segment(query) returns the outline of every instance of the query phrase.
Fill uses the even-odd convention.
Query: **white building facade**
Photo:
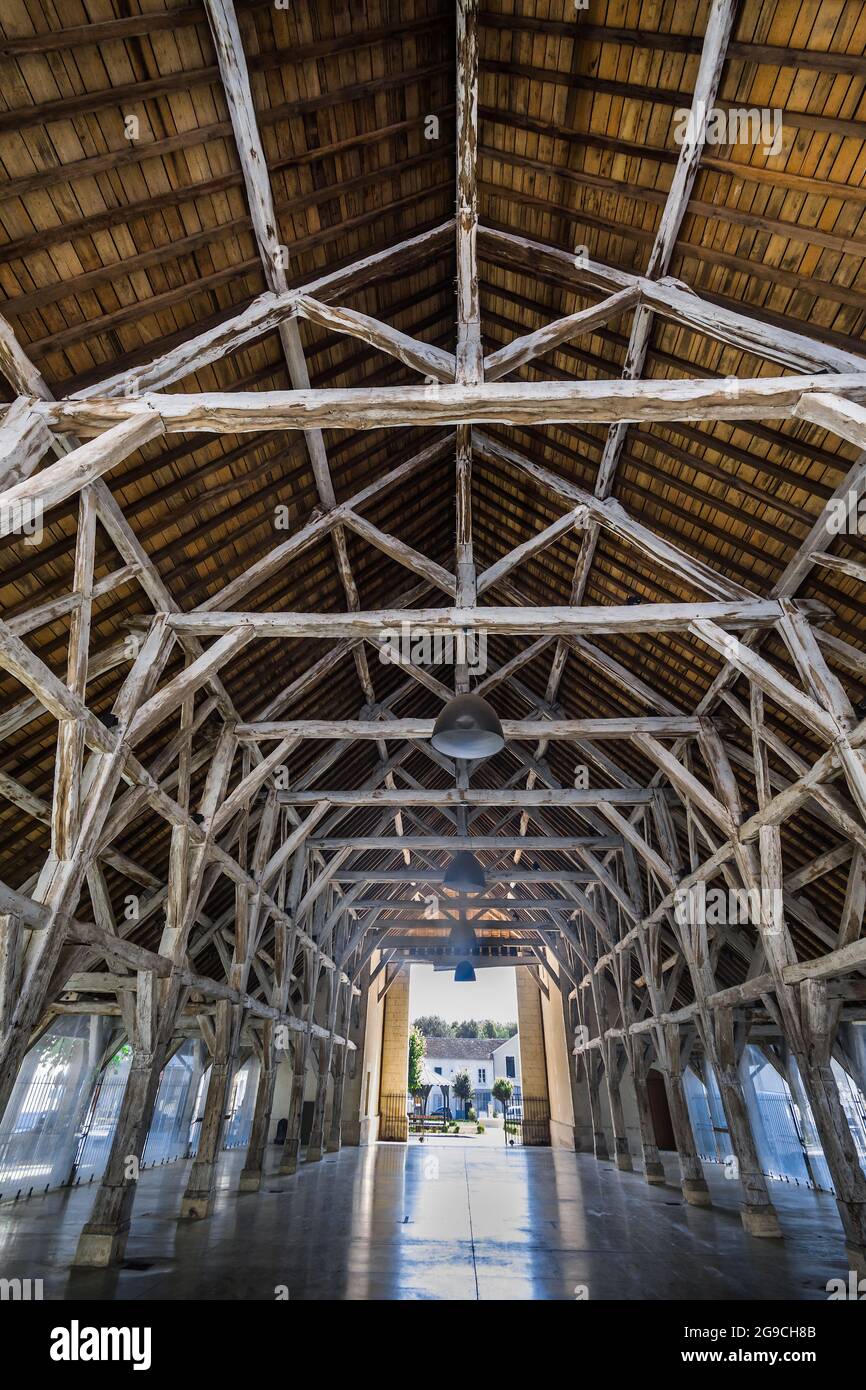
[[[473,1089],[472,1107],[479,1117],[499,1113],[499,1107],[492,1097],[492,1086],[499,1077],[508,1077],[514,1088],[514,1101],[519,1104],[521,1096],[521,1082],[519,1034],[515,1033],[511,1038],[504,1040],[493,1038],[476,1039],[446,1038],[428,1038],[425,1060],[431,1071],[442,1078],[443,1084],[451,1088],[455,1075],[465,1070],[469,1074]],[[447,1103],[441,1089],[434,1086],[428,1099],[427,1113],[432,1114],[446,1103],[455,1116],[462,1114],[463,1106],[449,1089]]]

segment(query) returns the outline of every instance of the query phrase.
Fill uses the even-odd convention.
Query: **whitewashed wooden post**
[[[344,983],[341,988],[340,1010],[338,1014],[337,1028],[345,1041],[334,1049],[332,1072],[333,1077],[332,1098],[325,1151],[331,1153],[340,1151],[342,1140],[342,1125],[346,1078],[349,1062],[349,1049],[350,1025],[352,1009],[352,983]]]
[[[330,972],[328,981],[329,999],[327,1018],[328,1038],[317,1038],[318,1073],[313,1108],[311,1130],[305,1157],[307,1164],[320,1161],[324,1152],[326,1109],[329,1082],[335,1050],[334,1037],[340,998],[340,982],[335,972]]]
[[[205,871],[208,839],[215,811],[224,796],[236,743],[232,729],[224,726],[208,771],[201,806],[205,838],[188,851],[187,857],[173,856],[170,862],[176,881],[169,883],[166,918],[160,951],[173,962],[170,977],[159,982],[139,971],[134,1016],[129,1025],[138,1030],[138,1059],[125,1090],[106,1170],[95,1198],[90,1219],[81,1232],[74,1262],[78,1265],[106,1266],[120,1259],[125,1249],[137,1187],[139,1165],[152,1118],[161,1072],[170,1050],[177,1020],[189,992],[182,980],[188,939],[196,915]]]
[[[657,1023],[653,1030],[657,1063],[663,1077],[677,1153],[683,1197],[690,1205],[707,1206],[712,1203],[696,1146],[684,1088],[681,1026],[675,1023]],[[666,1013],[669,1001],[665,993],[662,968],[660,930],[651,932],[642,927],[638,930],[636,945],[653,1014],[658,1020]],[[638,918],[642,922],[645,912],[646,898],[639,864],[633,848],[625,844],[623,854],[630,898],[637,908]],[[665,824],[663,843],[667,849],[669,860],[679,872],[677,841]]]
[[[631,965],[631,948],[615,954],[612,971],[618,998],[623,1029],[623,1045],[630,1068],[637,1106],[638,1124],[643,1163],[644,1178],[650,1185],[664,1185],[666,1179],[657,1144],[648,1090],[647,1075],[648,1069],[644,1037],[633,1032],[631,1026],[635,1021],[632,990]],[[617,928],[617,908],[603,888],[598,895],[599,905],[607,920],[609,940],[618,939],[622,934]]]
[[[616,1167],[621,1171],[633,1171],[633,1163],[627,1140],[620,1090],[621,1071],[616,1040],[608,1036],[610,1021],[606,984],[603,978],[593,970],[591,980],[594,1009],[598,1023],[601,1045],[600,1052],[612,1131],[613,1149],[612,1157]],[[584,944],[588,960],[594,966],[598,952],[592,943],[593,929],[588,923],[584,930]]]
[[[132,1061],[105,1171],[97,1191],[90,1217],[79,1237],[74,1264],[104,1266],[123,1258],[139,1176],[139,1171],[168,1044],[158,1031],[158,998],[155,977],[139,972],[134,1000],[128,995],[131,1017],[129,1025],[132,1048]]]
[[[303,1015],[306,1026],[304,1032],[295,1034],[293,1041],[294,1046],[292,1082],[289,1118],[285,1144],[279,1170],[280,1176],[290,1176],[296,1172],[300,1155],[302,1122],[307,1066],[312,1041],[316,1002],[321,972],[321,951],[313,944],[305,949],[304,988],[304,1010]],[[316,916],[321,922],[321,913],[317,911]]]
[[[691,1206],[711,1206],[711,1197],[696,1144],[684,1086],[683,1037],[680,1024],[662,1025],[666,1066],[662,1067],[672,1125],[678,1156],[683,1197]]]
[[[182,1218],[202,1219],[210,1215],[214,1198],[216,1170],[223,1135],[230,1089],[233,1075],[233,1037],[238,1025],[239,1008],[227,1000],[218,999],[215,1006],[214,1025],[214,1048],[212,1056],[204,1111],[200,1128],[198,1146],[182,1200],[180,1214]]]

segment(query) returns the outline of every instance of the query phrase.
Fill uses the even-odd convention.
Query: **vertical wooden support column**
[[[591,980],[594,1006],[600,1035],[602,1039],[601,1052],[604,1079],[609,1108],[613,1145],[612,1159],[619,1171],[633,1171],[633,1165],[626,1135],[620,1091],[620,1079],[618,1047],[614,1040],[606,1036],[609,1023],[605,981],[594,971]],[[594,952],[590,959],[594,965],[595,957]],[[585,940],[589,938],[588,931]]]
[[[631,1071],[637,1109],[639,1137],[645,1181],[653,1185],[663,1185],[666,1180],[657,1145],[647,1085],[647,1063],[644,1038],[630,1032],[634,1017],[631,959],[633,950],[629,948],[618,953],[613,959],[611,971],[616,989],[623,1029],[623,1046]],[[612,941],[619,933],[617,925],[619,918],[616,905],[607,893],[601,892],[599,896],[599,906],[607,922],[607,935]]]
[[[240,1192],[257,1192],[261,1185],[265,1150],[270,1123],[276,1079],[276,1061],[275,1030],[277,1026],[272,1019],[264,1019],[262,1028],[259,1078],[253,1116],[244,1167],[240,1175],[238,1186]]]
[[[591,1150],[593,1125],[592,1116],[588,1109],[581,1076],[583,1061],[582,1057],[572,1055],[571,1050],[574,1044],[574,1034],[576,1009],[569,1001],[569,986],[572,982],[566,978],[564,972],[561,978],[561,997],[566,1044],[569,1052],[568,1059],[570,1091],[572,1104],[574,1143],[575,1150],[587,1152]]]
[[[295,1032],[292,1039],[293,1063],[288,1122],[283,1152],[278,1171],[281,1176],[289,1176],[295,1173],[297,1169],[300,1146],[300,1137],[306,1074],[306,1067],[310,1043],[310,1034],[306,1032]]]
[[[779,1223],[758,1158],[738,1069],[739,1056],[734,1037],[733,1013],[729,1008],[710,1009],[705,1000],[717,988],[702,902],[689,892],[679,904],[669,920],[679,943],[691,977],[697,1006],[696,1021],[704,1052],[716,1075],[742,1191],[741,1218],[745,1231],[757,1237],[782,1238]],[[714,766],[718,789],[726,795],[735,822],[739,814],[731,787],[731,775],[714,739],[708,747],[708,755]],[[691,841],[694,834],[694,822],[691,807],[686,807]],[[749,874],[751,868],[743,856],[742,869]]]
[[[198,1146],[181,1207],[181,1218],[200,1219],[208,1216],[212,1210],[217,1163],[221,1145],[234,1061],[232,1043],[238,1009],[227,1000],[217,1000],[214,1022],[215,1043]]]
[[[288,1043],[288,1025],[265,1020],[262,1032],[260,1073],[250,1137],[244,1166],[239,1181],[239,1191],[246,1192],[258,1191],[261,1185],[267,1140],[271,1120],[280,1052],[286,1051]],[[280,905],[287,908],[293,922],[290,928],[283,917],[274,924],[274,974],[273,1003],[282,1011],[286,1011],[298,934],[297,911],[303,886],[307,863],[307,851],[302,843],[294,854],[287,904],[281,891]]]
[[[296,1172],[300,1153],[303,1110],[307,1063],[312,1042],[315,1005],[320,973],[319,950],[311,946],[307,952],[305,975],[307,996],[305,1013],[306,1029],[303,1033],[295,1033],[293,1040],[293,1068],[289,1120],[283,1154],[279,1169],[280,1176],[289,1176]]]
[[[335,1030],[345,1040],[333,1047],[331,1066],[332,1083],[330,1112],[324,1127],[325,1141],[325,1152],[339,1152],[341,1146],[342,1124],[342,1112],[349,1048],[348,1044],[353,995],[351,982],[347,980],[340,983],[338,995],[338,1006],[335,1017]]]
[[[341,990],[340,982],[336,971],[331,971],[328,979],[329,999],[327,1018],[328,1038],[317,1040],[317,1052],[319,1068],[310,1137],[306,1155],[306,1162],[316,1162],[321,1160],[324,1149],[325,1120],[328,1086],[335,1049],[334,1037]]]
[[[691,1205],[706,1206],[711,1204],[709,1191],[695,1144],[682,1080],[683,1058],[679,1026],[657,1024],[653,1031],[656,1059],[663,1076],[679,1163],[681,1189],[685,1201]],[[638,932],[636,947],[653,1013],[659,1019],[673,1002],[674,988],[664,984],[661,931],[642,928]],[[653,821],[663,854],[675,878],[681,873],[678,844],[668,808],[660,796],[653,803]],[[624,844],[623,859],[629,894],[641,923],[647,911],[644,878],[634,847]]]
[[[0,1039],[4,1036],[11,1021],[15,1004],[20,992],[23,957],[24,933],[20,916],[11,914],[0,914]],[[6,1102],[0,1099],[0,1120],[2,1117]]]
[[[404,1143],[408,1141],[408,1118],[406,1107],[408,1084],[409,998],[409,971],[398,967],[389,981],[385,1000],[380,1087],[380,1116],[379,1139]]]
[[[318,1070],[310,1136],[305,1155],[305,1162],[314,1163],[321,1160],[324,1149],[325,1110],[328,1097],[328,1085],[333,1048],[333,1039],[317,1038],[315,1044]]]
[[[742,1192],[741,1219],[745,1230],[754,1236],[781,1238],[777,1214],[770,1198],[765,1177],[762,1173],[738,1070],[738,1057],[734,1039],[732,1011],[728,1009],[713,1010],[704,1039],[706,1051],[715,1073],[727,1121],[733,1154],[737,1161]]]
[[[582,1063],[591,1124],[593,1153],[597,1161],[607,1161],[610,1157],[606,1136],[601,1117],[600,1084],[603,1061],[597,1049],[593,1048],[580,1053],[576,1059],[579,1068]],[[579,1025],[575,1033],[576,1040],[582,1045],[586,1043],[591,1035],[596,1037],[602,1031],[595,1016],[594,1005],[591,1009],[587,992],[577,989],[575,1004]],[[587,1024],[587,1019],[592,1020],[592,1028]]]
[[[657,1144],[647,1084],[647,1066],[644,1040],[632,1034],[629,1054],[637,1105],[639,1129],[645,1180],[652,1185],[664,1185],[666,1179]]]
[[[620,1089],[621,1078],[619,1050],[615,1043],[610,1042],[607,1047],[604,1070],[604,1075],[610,1114],[614,1148],[613,1159],[616,1167],[621,1171],[633,1172],[633,1161],[628,1147]]]
[[[368,1015],[370,967],[368,961],[354,977],[359,987],[358,995],[349,997],[346,1006],[347,1014],[344,1033],[356,1043],[356,1050],[343,1056],[342,1095],[340,1126],[340,1141],[343,1146],[359,1146],[362,1140],[362,1119],[365,1102],[365,1078],[364,1057]],[[407,1082],[408,1078],[408,1058],[407,1054]]]
[[[585,1053],[584,1058],[588,1099],[592,1118],[594,1155],[597,1161],[608,1161],[610,1157],[606,1135],[603,1127],[601,1114],[600,1084],[603,1061],[593,1053]]]
[[[108,1163],[89,1221],[79,1240],[75,1261],[79,1265],[107,1265],[120,1258],[126,1243],[137,1182],[137,1167],[146,1141],[162,1069],[169,1052],[179,1013],[188,993],[180,978],[189,936],[195,916],[205,874],[208,839],[215,810],[224,797],[236,743],[232,729],[223,728],[207,776],[200,810],[207,828],[205,839],[189,851],[188,860],[179,857],[171,869],[166,920],[159,952],[172,957],[174,972],[156,987],[151,975],[139,971],[134,1015],[126,1024],[133,1041],[134,1056]],[[146,660],[148,647],[157,629],[155,623],[137,661]]]
[[[331,1110],[326,1132],[325,1153],[339,1152],[342,1144],[342,1122],[349,1049],[345,1043],[336,1047],[334,1051],[332,1071],[333,1079]],[[347,1037],[347,1019],[342,1026],[342,1036]]]
[[[797,1062],[826,1161],[833,1181],[838,1211],[845,1235],[846,1251],[852,1268],[859,1277],[866,1277],[866,1182],[848,1121],[842,1106],[836,1082],[831,1070],[831,1049],[836,1030],[840,1004],[828,998],[827,981],[807,980],[800,984],[800,1007],[805,1047]]]
[[[139,971],[135,1000],[126,1005],[133,1010],[127,1025],[133,1049],[132,1062],[105,1172],[97,1192],[90,1218],[80,1234],[74,1264],[104,1266],[121,1258],[126,1245],[139,1174],[139,1166],[151,1120],[162,1068],[167,1054],[167,1040],[157,1035],[157,1005],[154,976]]]
[[[684,1088],[681,1031],[678,1024],[663,1025],[666,1065],[662,1068],[679,1163],[683,1196],[688,1204],[698,1206],[711,1206],[710,1194],[696,1146]]]

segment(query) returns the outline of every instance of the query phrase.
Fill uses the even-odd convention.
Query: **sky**
[[[513,967],[479,968],[476,972],[476,982],[454,984],[453,971],[435,971],[432,965],[413,964],[410,976],[410,1022],[422,1014],[437,1014],[449,1022],[473,1018],[480,1020],[488,1018],[500,1023],[515,1022],[517,1015],[515,973]]]

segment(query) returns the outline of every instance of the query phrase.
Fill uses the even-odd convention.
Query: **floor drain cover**
[[[138,1271],[146,1271],[153,1267],[152,1262],[144,1260],[139,1260],[133,1259],[124,1261],[121,1267],[124,1269]]]

